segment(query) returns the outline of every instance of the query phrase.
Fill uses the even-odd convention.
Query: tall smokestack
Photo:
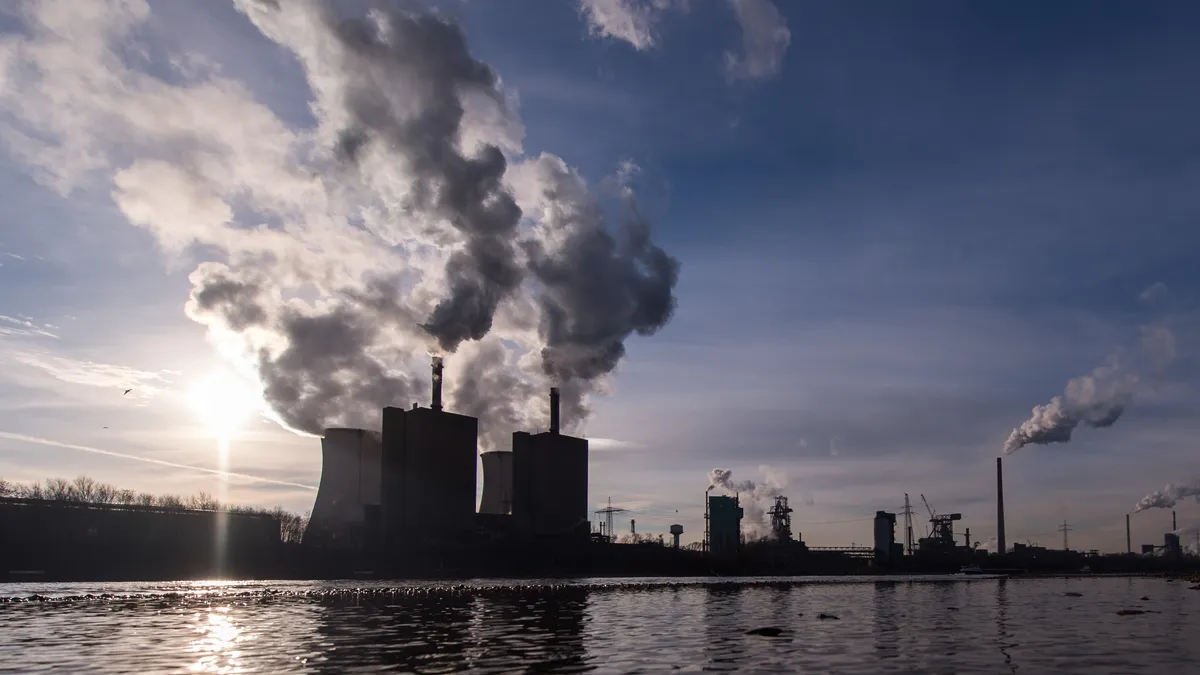
[[[1127,514],[1126,519],[1127,548],[1127,553],[1132,553],[1131,539],[1130,516],[1131,515]]]
[[[1003,490],[1002,457],[997,457],[997,551],[1002,555],[1006,553],[1005,530],[1004,494]]]
[[[443,358],[435,355],[432,359],[432,397],[431,408],[438,411],[442,410],[442,386]]]
[[[550,388],[550,433],[557,434],[560,432],[560,393],[557,387]]]
[[[1178,530],[1177,526],[1176,513],[1173,509],[1172,514],[1172,531],[1174,532]]]

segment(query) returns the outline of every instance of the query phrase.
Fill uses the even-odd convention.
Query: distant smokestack
[[[442,410],[442,388],[443,358],[435,355],[432,359],[432,397],[431,408],[438,411]]]
[[[1175,511],[1172,511],[1172,531],[1174,532],[1178,530],[1177,526],[1176,513]]]
[[[550,388],[550,432],[557,435],[560,431],[560,393],[557,387]]]
[[[1003,490],[1002,457],[997,457],[997,540],[998,552],[1002,555],[1006,553],[1005,530],[1004,494]]]
[[[1131,515],[1127,514],[1126,519],[1127,548],[1127,553],[1132,553],[1131,537],[1130,516]]]
[[[635,519],[631,519],[630,523],[631,527],[631,534],[636,534],[636,523]]]

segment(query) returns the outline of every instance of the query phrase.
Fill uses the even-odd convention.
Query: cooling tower
[[[368,512],[377,509],[380,501],[381,439],[378,433],[360,429],[336,428],[326,430],[321,442],[322,452],[322,470],[319,489],[304,537],[305,544],[344,547],[360,547],[366,542]]]
[[[479,509],[479,513],[509,515],[512,510],[512,487],[513,453],[505,451],[484,452],[481,456],[483,471],[483,491]]]

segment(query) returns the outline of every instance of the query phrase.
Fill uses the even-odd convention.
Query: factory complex
[[[559,390],[549,389],[549,430],[512,432],[512,450],[478,453],[478,419],[442,409],[442,358],[433,357],[430,405],[382,408],[380,430],[326,428],[322,438],[322,476],[315,501],[301,540],[281,541],[281,521],[268,515],[126,504],[89,504],[29,498],[0,498],[0,580],[138,580],[225,578],[327,579],[512,577],[983,573],[1080,573],[1173,571],[1200,568],[1200,558],[1185,552],[1178,533],[1166,533],[1162,545],[1148,544],[1135,553],[1126,516],[1126,553],[1111,556],[1069,549],[1064,525],[1062,550],[1006,541],[1002,459],[996,459],[996,553],[972,543],[970,528],[955,534],[960,513],[938,513],[921,494],[920,499],[930,519],[921,537],[913,503],[905,493],[903,512],[877,511],[871,519],[870,545],[841,547],[808,546],[794,529],[787,496],[772,493],[767,535],[747,538],[743,497],[760,501],[764,495],[740,495],[727,470],[714,470],[704,494],[704,534],[698,547],[680,548],[681,525],[670,525],[670,540],[637,536],[632,518],[629,537],[618,538],[615,517],[627,510],[611,505],[594,511],[600,521],[594,530],[589,515],[589,441],[561,433]],[[481,497],[477,468],[482,465]],[[719,484],[727,494],[712,493]]]

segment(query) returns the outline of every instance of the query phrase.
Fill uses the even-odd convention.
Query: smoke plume
[[[496,447],[514,429],[546,426],[548,386],[561,387],[564,431],[579,432],[588,414],[588,398],[603,389],[633,334],[650,335],[670,321],[679,264],[652,242],[648,225],[627,183],[622,183],[621,210],[613,217],[577,172],[553,154],[526,157],[516,99],[493,69],[472,54],[462,29],[443,17],[382,8],[357,17],[328,0],[235,0],[236,8],[266,37],[296,59],[310,90],[311,127],[296,128],[203,56],[170,53],[171,44],[131,50],[128,45],[154,36],[150,6],[141,0],[88,3],[87,13],[54,2],[28,2],[26,32],[0,40],[0,139],[41,181],[65,193],[98,180],[130,223],[151,235],[172,269],[193,269],[185,314],[206,328],[209,340],[224,358],[255,375],[276,418],[289,429],[313,434],[333,425],[378,428],[381,406],[406,406],[428,392],[428,352],[447,353],[448,408],[480,417],[484,449]],[[170,67],[128,56],[168,52]]]
[[[761,483],[749,480],[733,481],[731,470],[716,468],[709,472],[710,488],[717,487],[738,495],[743,512],[742,531],[747,538],[761,538],[773,535],[765,515],[770,508],[772,499],[782,495],[782,490],[787,486],[787,476],[781,471],[768,466],[759,466],[760,472],[764,473],[764,479]]]
[[[1004,446],[1004,454],[1010,454],[1029,444],[1065,443],[1070,441],[1074,430],[1081,424],[1095,428],[1105,428],[1113,425],[1132,402],[1143,373],[1161,374],[1175,357],[1175,342],[1173,332],[1162,326],[1148,326],[1142,328],[1142,340],[1136,353],[1123,359],[1121,355],[1114,355],[1108,363],[1094,369],[1092,373],[1070,380],[1063,395],[1052,397],[1051,402],[1033,407],[1031,417],[1011,432]]]
[[[1190,497],[1194,497],[1197,503],[1200,503],[1200,481],[1194,481],[1188,484],[1180,485],[1168,484],[1161,490],[1156,490],[1146,495],[1135,505],[1134,513],[1153,508],[1173,508],[1180,500]]]

